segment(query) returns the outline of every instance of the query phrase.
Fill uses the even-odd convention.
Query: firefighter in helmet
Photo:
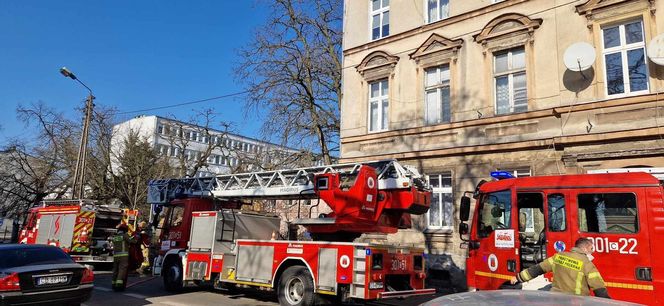
[[[151,241],[150,233],[148,232],[147,223],[146,221],[141,221],[138,226],[138,229],[136,237],[139,243],[139,247],[141,248],[143,259],[139,269],[137,271],[142,275],[148,267],[149,268],[150,264],[149,255],[149,249]]]
[[[128,233],[128,226],[122,222],[117,228],[117,233],[112,237],[113,249],[113,270],[112,287],[114,291],[122,291],[126,288],[129,260],[129,253],[130,243],[136,243],[136,237],[131,237]]]
[[[548,258],[539,264],[522,271],[510,280],[513,285],[519,282],[526,282],[542,274],[553,271],[553,282],[552,291],[562,292],[570,294],[588,296],[591,289],[596,297],[610,298],[604,282],[597,268],[592,262],[593,244],[591,240],[586,238],[580,238],[575,242],[575,246],[568,252],[562,252]]]

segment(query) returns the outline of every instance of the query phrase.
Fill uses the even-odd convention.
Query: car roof
[[[449,305],[454,306],[487,305],[501,306],[522,305],[538,305],[547,306],[551,305],[568,306],[586,306],[633,305],[639,305],[627,302],[588,296],[578,296],[555,292],[535,290],[499,290],[495,291],[478,291],[454,294],[443,296],[422,304],[421,306],[436,306]]]
[[[4,250],[25,249],[33,249],[46,248],[61,249],[59,248],[54,246],[41,244],[0,244],[0,251]]]

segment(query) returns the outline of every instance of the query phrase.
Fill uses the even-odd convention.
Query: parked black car
[[[0,245],[0,305],[31,305],[40,304],[77,305],[84,302],[90,298],[93,287],[94,276],[92,270],[73,261],[70,256],[58,247],[43,245],[10,244],[8,245]]]

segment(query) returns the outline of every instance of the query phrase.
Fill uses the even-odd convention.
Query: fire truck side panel
[[[183,265],[183,280],[210,280],[211,272],[211,254],[208,252],[188,252],[185,256],[185,265]]]
[[[68,214],[62,215],[61,219],[56,221],[55,225],[57,230],[59,220],[60,224],[60,229],[59,233],[58,238],[53,237],[59,240],[59,246],[67,251],[71,248],[73,239],[74,228],[76,221],[77,217],[77,213],[72,214]]]
[[[194,212],[192,220],[192,233],[188,247],[192,250],[205,250],[209,251],[213,250],[217,218],[216,212]]]
[[[274,257],[275,251],[275,247],[271,245],[250,245],[238,244],[236,275],[236,280],[248,282],[266,284],[272,282],[273,268],[273,260],[275,263],[279,260]]]
[[[74,228],[74,235],[72,247],[72,253],[86,253],[90,251],[90,245],[91,241],[92,231],[94,227],[95,217],[95,213],[92,211],[87,211],[81,210],[78,215],[76,220],[76,224]]]
[[[41,215],[37,217],[37,222],[35,227],[36,229],[36,233],[35,244],[47,244],[52,237],[51,233],[54,222],[56,216],[51,214],[47,215]]]
[[[70,249],[73,237],[73,230],[78,211],[66,211],[44,212],[39,211],[38,214],[36,243],[39,244],[50,244],[58,246],[68,251]]]
[[[331,292],[336,292],[337,282],[337,256],[338,250],[335,248],[330,248],[322,247],[319,249],[318,260],[318,289]]]
[[[312,277],[316,291],[320,293],[335,294],[337,284],[350,284],[353,280],[353,269],[352,265],[354,245],[349,243],[306,242],[296,241],[270,241],[248,240],[238,240],[237,280],[259,283],[269,282],[273,287],[277,285],[280,275],[290,264],[297,264],[306,266]],[[268,265],[272,275],[266,278],[262,275],[251,281],[247,272],[242,272],[242,268],[251,271],[244,266],[251,265]],[[263,259],[248,250],[261,251],[268,259]],[[249,257],[245,254],[254,254]],[[259,275],[255,271],[253,275]],[[330,273],[331,268],[335,270]]]
[[[644,187],[620,188],[592,188],[576,189],[571,191],[570,201],[574,211],[571,218],[570,226],[574,234],[567,250],[571,249],[574,241],[580,237],[590,238],[594,245],[593,262],[598,268],[605,282],[610,295],[615,299],[632,301],[645,304],[654,304],[654,294],[652,281],[638,280],[638,268],[652,267],[646,196]],[[635,211],[636,215],[629,228],[617,228],[626,222],[615,220],[622,216],[606,213],[604,222],[599,216],[592,215],[615,205],[621,205],[622,209]],[[589,203],[596,195],[603,199],[598,203]],[[601,223],[617,224],[611,227],[607,227]],[[594,217],[598,224],[593,224]],[[555,240],[549,243],[556,244]]]
[[[650,230],[652,241],[656,241],[660,237],[664,237],[664,192],[661,186],[654,188],[648,188],[646,191],[647,200],[649,204],[648,215],[650,222]],[[660,304],[664,304],[664,277],[661,276],[664,272],[664,260],[657,260],[658,256],[654,255],[652,258],[652,268],[651,277],[653,278],[653,282],[655,297],[655,303]],[[658,242],[650,243],[651,254],[664,254],[664,243]]]

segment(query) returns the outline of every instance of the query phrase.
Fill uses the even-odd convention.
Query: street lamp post
[[[90,92],[86,100],[85,115],[83,127],[74,175],[74,183],[72,189],[72,199],[82,199],[83,197],[85,172],[87,152],[87,148],[89,129],[94,104],[93,103],[94,97],[90,88],[81,81],[70,71],[66,67],[62,67],[59,72],[64,76],[72,79],[76,81],[86,88]]]

